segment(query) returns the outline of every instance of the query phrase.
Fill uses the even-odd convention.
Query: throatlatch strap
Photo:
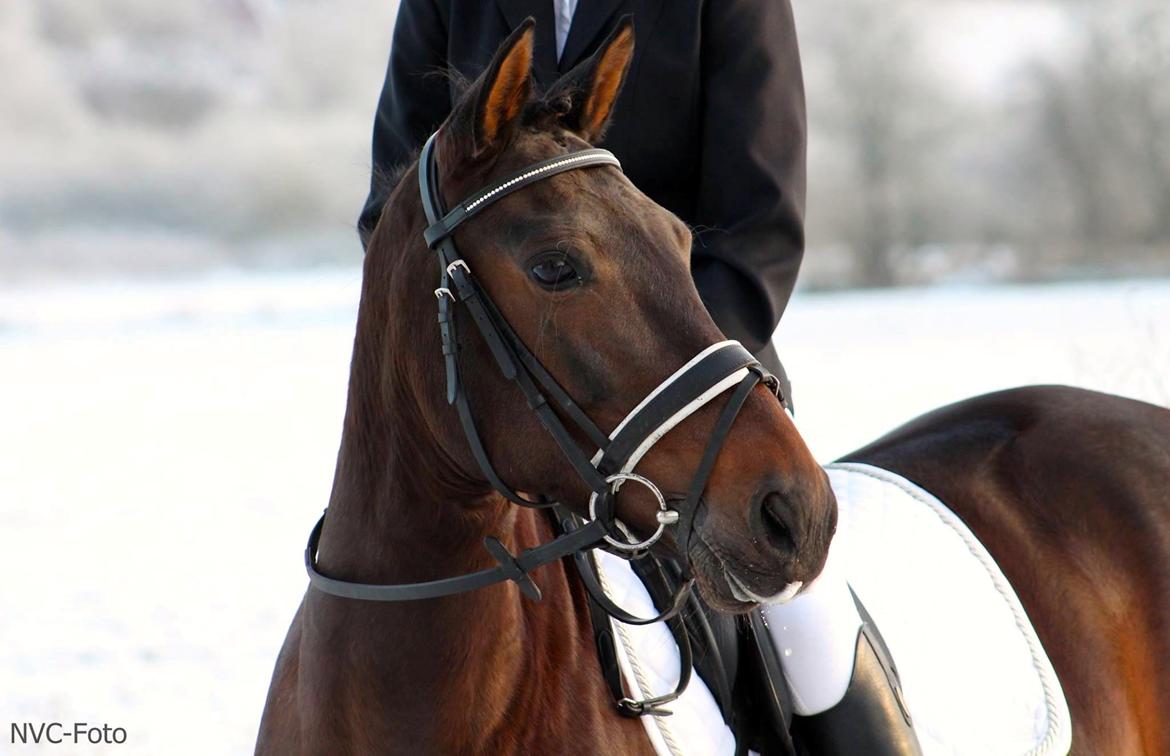
[[[318,571],[316,557],[327,509],[311,531],[304,555],[305,566],[312,586],[318,590],[339,597],[369,601],[392,602],[427,599],[458,594],[513,580],[530,599],[541,600],[540,591],[528,575],[533,570],[581,551],[591,549],[601,542],[605,531],[598,522],[590,522],[561,537],[522,552],[513,556],[496,538],[485,539],[485,544],[492,555],[499,562],[498,566],[458,576],[423,582],[395,584],[371,584],[351,582],[328,577]]]

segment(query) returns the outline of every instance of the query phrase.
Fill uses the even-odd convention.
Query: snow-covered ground
[[[349,269],[284,275],[224,275],[180,282],[0,288],[0,529],[5,537],[0,595],[0,741],[9,749],[9,722],[79,721],[125,727],[129,743],[92,752],[171,754],[245,753],[250,750],[276,652],[305,583],[300,560],[304,537],[327,499],[342,413],[359,273]],[[794,383],[799,423],[815,452],[826,461],[935,406],[981,392],[1027,383],[1065,382],[1170,405],[1170,281],[798,295],[777,338]]]

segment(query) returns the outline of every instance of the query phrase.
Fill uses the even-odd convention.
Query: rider
[[[634,0],[402,0],[373,132],[373,168],[370,193],[358,224],[363,245],[369,240],[390,188],[385,179],[396,166],[409,161],[428,135],[445,119],[459,93],[455,81],[434,74],[449,68],[471,80],[482,71],[508,33],[530,15],[537,20],[533,70],[538,87],[545,88],[593,52],[625,12],[635,13],[635,57],[602,145],[616,154],[632,183],[697,230],[691,269],[700,295],[718,326],[728,337],[742,342],[773,374],[784,375],[770,339],[793,290],[803,252],[806,134],[803,84],[790,0],[730,0],[719,5],[695,0],[673,0],[643,18]],[[765,608],[752,622],[783,670],[796,716],[792,726],[803,744],[818,753],[912,754],[919,750],[884,643],[840,572],[831,550],[823,575],[790,604]]]

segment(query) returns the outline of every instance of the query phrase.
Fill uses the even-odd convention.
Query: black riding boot
[[[794,716],[792,723],[793,740],[799,753],[811,756],[908,756],[922,753],[902,692],[899,678],[891,654],[872,620],[854,595],[863,623],[858,635],[852,678],[843,699],[827,711],[811,716]]]

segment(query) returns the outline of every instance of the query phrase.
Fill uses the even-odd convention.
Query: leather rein
[[[519,506],[549,509],[558,537],[514,556],[496,537],[485,537],[485,546],[497,565],[476,572],[437,580],[396,584],[364,584],[328,577],[318,570],[316,556],[327,509],[310,532],[304,558],[312,587],[327,594],[350,599],[385,602],[420,600],[455,595],[511,580],[525,596],[538,602],[542,593],[529,574],[541,566],[572,556],[590,600],[598,643],[606,636],[612,653],[612,633],[598,621],[598,612],[625,624],[644,625],[666,620],[678,641],[682,670],[676,691],[638,702],[624,695],[615,662],[604,671],[620,712],[630,716],[669,714],[660,706],[679,697],[689,683],[693,652],[678,611],[692,598],[693,577],[686,576],[658,616],[637,617],[613,603],[604,592],[591,552],[599,547],[628,559],[643,559],[670,526],[683,555],[708,478],[734,421],[756,384],[765,383],[787,407],[779,382],[736,340],[709,345],[650,393],[610,434],[605,434],[571,398],[521,340],[457,252],[453,234],[459,226],[509,194],[566,171],[607,166],[622,168],[615,155],[604,149],[587,149],[537,162],[476,193],[447,211],[439,188],[435,155],[437,131],[424,144],[418,168],[420,193],[428,224],[424,240],[437,255],[440,285],[435,290],[449,404],[454,405],[474,458],[488,482],[503,496]],[[494,470],[476,425],[462,378],[456,311],[461,304],[485,341],[502,375],[517,384],[532,410],[591,492],[587,520],[543,496],[530,500],[509,487]],[[671,508],[654,482],[633,472],[639,461],[665,433],[727,390],[732,393],[714,427],[684,500]],[[656,530],[644,539],[637,538],[615,517],[616,494],[629,481],[648,488],[658,505]],[[562,421],[563,413],[597,449],[592,455],[584,451]],[[651,558],[662,581],[666,579],[660,564]]]

